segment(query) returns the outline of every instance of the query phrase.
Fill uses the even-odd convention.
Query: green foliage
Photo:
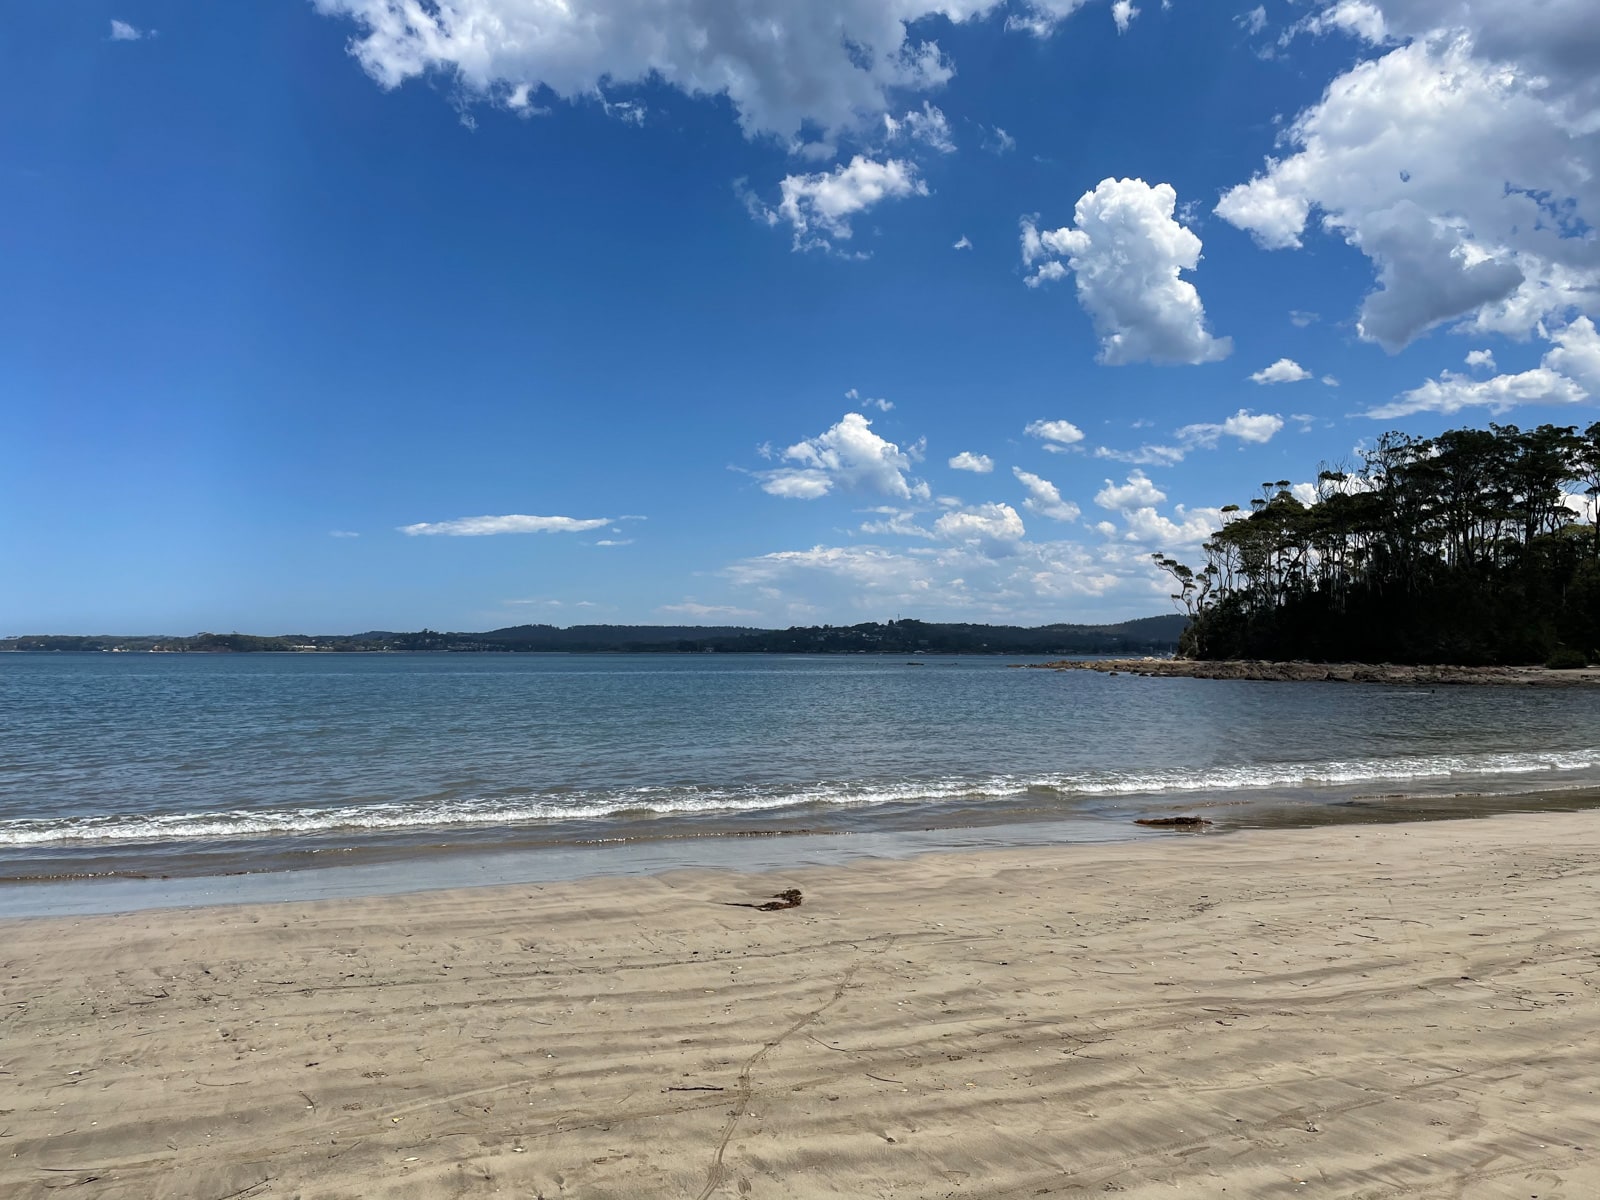
[[[1427,440],[1393,432],[1380,438],[1356,471],[1325,467],[1317,476],[1315,503],[1305,504],[1285,480],[1270,484],[1204,545],[1205,565],[1197,569],[1160,554],[1153,557],[1179,586],[1174,596],[1194,618],[1179,649],[1192,657],[1472,663],[1539,663],[1563,646],[1600,647],[1600,527],[1577,525],[1570,495],[1600,496],[1600,422],[1584,430],[1546,425],[1526,432],[1513,426],[1452,430]]]
[[[1588,657],[1580,651],[1565,647],[1561,647],[1554,650],[1544,664],[1548,668],[1554,670],[1565,670],[1582,669],[1588,665]]]

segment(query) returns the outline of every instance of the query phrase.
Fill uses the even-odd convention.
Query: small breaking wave
[[[351,834],[523,826],[570,821],[595,821],[711,814],[756,814],[812,806],[949,805],[1180,793],[1185,794],[1373,785],[1592,770],[1600,766],[1600,750],[1426,756],[1224,766],[1195,771],[1178,768],[1036,776],[996,775],[980,779],[905,780],[894,784],[822,781],[803,786],[694,787],[666,786],[596,791],[545,792],[505,797],[476,797],[297,807],[0,819],[0,847],[18,848],[112,843],[221,840],[256,837]]]

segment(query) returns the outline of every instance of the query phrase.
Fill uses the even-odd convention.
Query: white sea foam
[[[894,785],[822,782],[802,787],[650,787],[600,792],[541,793],[517,797],[473,798],[272,809],[227,809],[0,821],[0,847],[233,839],[250,837],[532,825],[551,822],[714,813],[757,813],[811,805],[841,806],[982,804],[991,801],[1156,794],[1226,793],[1277,789],[1364,786],[1561,772],[1585,772],[1600,768],[1600,749],[1527,753],[1496,753],[1225,766],[1197,771],[1178,769],[1035,776],[996,775],[980,779],[908,780]]]

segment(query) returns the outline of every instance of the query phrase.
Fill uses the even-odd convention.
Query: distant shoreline
[[[1239,680],[1273,682],[1318,682],[1373,683],[1401,686],[1523,686],[1557,688],[1600,687],[1600,666],[1568,670],[1554,670],[1540,666],[1482,666],[1345,663],[1322,663],[1299,661],[1159,659],[1155,658],[1118,658],[1089,660],[1061,660],[1035,664],[1020,664],[1030,669],[1087,670],[1113,675],[1130,674],[1147,677]]]
[[[1187,621],[1185,617],[1172,614],[1103,625],[1056,624],[1033,627],[939,623],[908,619],[843,626],[824,625],[777,630],[724,626],[522,625],[476,633],[424,630],[409,632],[374,630],[354,634],[320,635],[293,633],[266,636],[236,633],[201,633],[189,636],[32,634],[0,638],[0,651],[57,652],[275,653],[435,651],[462,653],[626,653],[953,654],[1061,656],[1091,653],[1130,655],[1174,652]]]

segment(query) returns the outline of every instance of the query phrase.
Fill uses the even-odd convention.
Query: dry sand
[[[761,876],[704,873],[325,902],[0,923],[0,1197],[48,1197],[824,1197],[1246,1196],[1591,1198],[1600,1196],[1600,814],[1578,813],[1427,824],[1155,838],[1141,844],[953,855]],[[733,906],[795,885],[804,906],[771,913]]]

